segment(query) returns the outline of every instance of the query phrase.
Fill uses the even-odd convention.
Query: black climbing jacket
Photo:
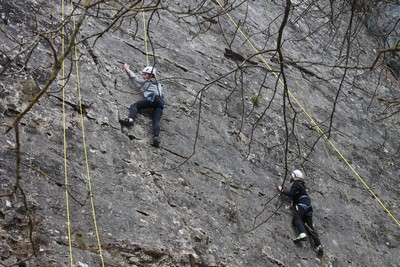
[[[293,206],[295,206],[295,207],[299,204],[304,204],[308,206],[311,206],[311,201],[307,193],[305,183],[303,180],[296,180],[298,181],[294,181],[290,190],[284,190],[283,193],[285,195],[292,198]]]

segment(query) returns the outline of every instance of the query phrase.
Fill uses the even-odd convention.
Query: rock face
[[[351,21],[350,6],[330,6],[328,1],[318,1],[319,6],[301,1],[293,1],[280,46],[284,61],[281,65],[275,50],[285,8],[279,1],[249,1],[225,6],[226,15],[217,1],[164,1],[148,4],[145,14],[139,11],[139,5],[109,1],[90,7],[81,25],[79,20],[84,9],[82,5],[61,7],[61,2],[38,1],[0,1],[2,17],[0,73],[0,118],[2,127],[0,169],[0,257],[3,265],[42,266],[399,266],[399,167],[399,85],[392,73],[379,64],[369,70],[376,57],[374,50],[378,45],[355,16]],[[165,93],[165,105],[161,129],[161,148],[151,147],[151,119],[147,111],[140,113],[134,125],[126,134],[122,132],[117,119],[127,116],[130,104],[142,97],[142,91],[129,80],[122,67],[127,62],[138,74],[145,65],[155,65]],[[317,258],[309,241],[296,246],[291,240],[296,234],[291,225],[292,210],[289,201],[277,195],[276,187],[282,183],[289,171],[295,169],[303,170],[314,209],[314,222],[324,247],[324,257]],[[55,80],[21,119],[17,129],[8,127],[43,90],[59,65],[54,63],[54,57],[67,50],[76,26],[81,28],[76,37],[78,44],[68,55]],[[251,63],[242,63],[240,57],[224,57],[225,48],[246,57],[263,52],[251,58]],[[61,42],[62,9],[66,18],[65,41]]]

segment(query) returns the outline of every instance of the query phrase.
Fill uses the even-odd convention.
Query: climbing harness
[[[295,208],[297,212],[298,211],[300,206],[301,207],[306,211],[306,216],[308,217],[312,217],[313,215],[313,210],[311,205],[307,205],[303,203],[298,203]]]
[[[309,196],[307,195],[303,195],[299,197],[298,200],[303,199],[309,199]]]

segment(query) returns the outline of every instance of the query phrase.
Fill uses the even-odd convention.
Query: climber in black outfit
[[[318,234],[315,230],[313,224],[313,209],[311,204],[311,200],[307,192],[302,172],[299,170],[294,170],[291,174],[291,180],[290,180],[293,184],[290,190],[284,190],[282,186],[278,186],[278,190],[286,196],[291,197],[293,206],[295,211],[292,221],[293,225],[300,235],[294,239],[293,238],[293,242],[298,243],[298,242],[307,240],[307,235],[305,229],[305,224],[306,224],[313,240],[314,244],[314,250],[316,251],[317,255],[321,257],[323,255],[323,251],[321,243]]]

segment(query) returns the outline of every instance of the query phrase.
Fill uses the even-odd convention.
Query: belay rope
[[[74,41],[75,64],[76,69],[77,83],[78,94],[80,109],[80,116],[82,131],[82,138],[86,167],[89,195],[91,203],[91,207],[92,215],[97,241],[99,253],[101,261],[101,266],[104,267],[104,260],[102,252],[101,243],[97,223],[92,188],[90,174],[90,170],[88,160],[88,156],[86,144],[84,126],[83,115],[80,80],[79,73],[79,57],[78,55],[76,38],[72,41]],[[64,170],[65,182],[66,192],[65,190],[67,220],[68,236],[69,253],[70,261],[70,266],[73,267],[73,255],[72,251],[71,230],[69,203],[68,194],[69,196],[69,190],[67,170],[67,156],[66,123],[65,100],[65,63],[63,59],[62,66],[62,102],[63,124],[63,133],[64,155]],[[64,50],[65,42],[64,44],[65,32],[65,24],[63,24],[62,31],[62,55],[64,55]],[[64,0],[62,0],[62,20],[64,23],[64,15],[65,11],[64,4]],[[74,31],[76,31],[75,16],[71,15]],[[72,13],[74,9],[75,11],[72,0],[70,1]]]

